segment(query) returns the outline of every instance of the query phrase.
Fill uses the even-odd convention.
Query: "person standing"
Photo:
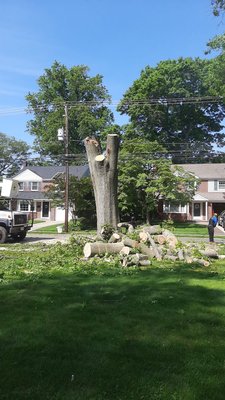
[[[214,213],[213,217],[210,218],[208,224],[209,241],[212,242],[214,242],[214,230],[216,226],[218,221],[217,215],[218,214]]]

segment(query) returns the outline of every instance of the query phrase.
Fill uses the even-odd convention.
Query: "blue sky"
[[[139,76],[141,70],[147,65],[154,67],[162,60],[183,57],[206,57],[204,53],[207,41],[214,36],[225,31],[225,21],[212,15],[211,0],[60,0],[0,0],[0,12],[1,17],[0,36],[0,131],[32,144],[34,138],[26,132],[26,123],[30,117],[22,111],[27,105],[25,96],[29,91],[34,92],[38,90],[37,79],[56,60],[68,67],[75,65],[87,65],[90,69],[90,76],[98,74],[103,75],[103,81],[114,101],[121,99],[123,94]],[[115,114],[117,124],[125,122],[124,118]]]

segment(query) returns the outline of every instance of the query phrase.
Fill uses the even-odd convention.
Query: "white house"
[[[18,182],[19,188],[18,193],[14,198],[11,205],[14,210],[31,212],[31,208],[33,204],[34,217],[39,219],[57,221],[64,221],[65,215],[65,211],[63,205],[60,207],[52,207],[51,200],[46,195],[46,186],[52,183],[53,179],[60,174],[65,174],[65,166],[27,166],[20,171],[17,175],[12,178]],[[89,176],[89,168],[87,164],[82,166],[69,166],[69,174],[80,179]]]

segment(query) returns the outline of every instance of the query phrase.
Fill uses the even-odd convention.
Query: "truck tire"
[[[21,232],[23,233],[17,234],[12,235],[12,239],[16,241],[22,241],[26,236],[26,232]]]
[[[5,243],[7,239],[7,232],[5,228],[1,226],[0,227],[0,243]]]

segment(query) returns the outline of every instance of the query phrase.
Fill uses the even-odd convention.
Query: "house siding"
[[[202,193],[204,192],[208,192],[208,181],[206,180],[202,180],[204,181],[201,181],[199,186],[198,188],[198,192]]]
[[[169,216],[175,220],[184,220],[186,215],[187,220],[196,221],[205,221],[209,219],[215,211],[219,214],[219,213],[225,209],[225,189],[223,189],[223,185],[221,184],[219,189],[219,181],[225,182],[225,163],[218,164],[180,164],[179,166],[183,168],[188,172],[190,172],[196,176],[196,178],[200,180],[200,184],[192,201],[187,208],[187,212],[185,216],[184,214],[168,214],[164,213],[160,215],[164,219],[168,218]]]
[[[24,184],[22,188],[23,189],[18,192],[17,197],[12,203],[15,210],[20,210],[20,201],[27,201],[29,205],[27,213],[31,218],[31,205],[30,200],[34,201],[34,210],[33,214],[35,219],[49,219],[55,222],[57,215],[56,208],[51,205],[51,200],[45,194],[47,190],[47,186],[51,185],[55,176],[59,174],[65,173],[65,167],[61,166],[60,167],[54,166],[47,167],[37,166],[38,167],[32,166],[34,167],[27,167],[13,178],[13,179]],[[82,165],[84,166],[70,166],[70,175],[75,176],[80,179],[84,177],[90,176],[88,166]],[[37,182],[37,190],[32,190],[32,182]],[[48,214],[46,216],[48,207],[46,203],[50,202],[49,203],[49,207]],[[61,219],[62,217],[62,209],[61,211]]]

